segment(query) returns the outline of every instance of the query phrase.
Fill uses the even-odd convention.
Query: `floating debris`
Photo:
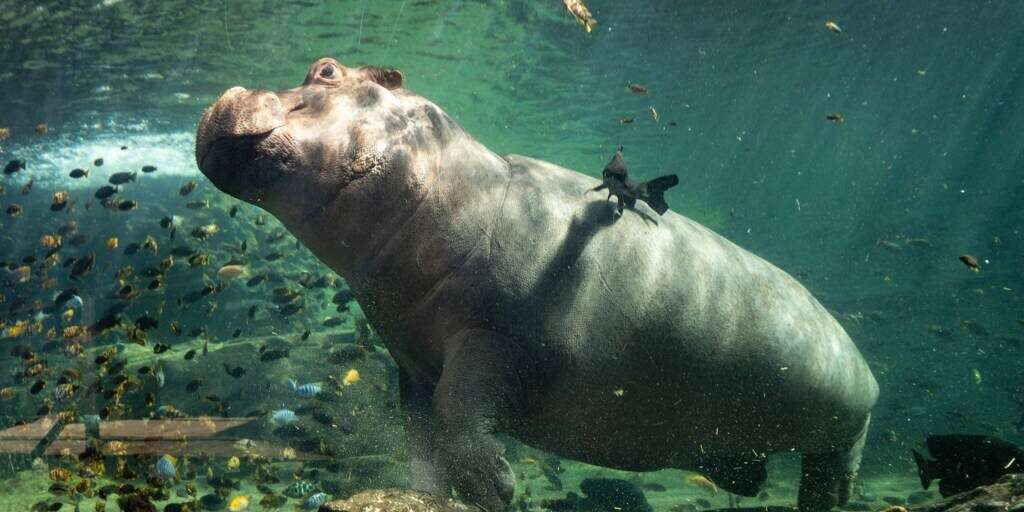
[[[838,124],[844,123],[844,118],[843,114],[838,112],[834,112],[825,116],[826,120],[828,120]]]

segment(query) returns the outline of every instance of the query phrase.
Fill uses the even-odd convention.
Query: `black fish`
[[[21,170],[26,169],[26,161],[24,160],[15,159],[8,162],[4,169],[4,174],[9,175],[13,174]]]
[[[54,300],[54,304],[58,306],[62,305],[72,298],[74,296],[78,294],[78,289],[75,287],[69,287],[56,296]]]
[[[194,359],[196,355],[197,351],[195,349],[191,349],[184,354],[184,358],[186,361],[190,361]]]
[[[161,354],[165,352],[171,348],[166,344],[162,343],[156,343],[153,348],[153,352],[156,354]]]
[[[160,222],[160,226],[165,229],[169,228],[173,223],[173,219],[170,217],[163,217]]]
[[[327,319],[321,324],[325,327],[336,327],[341,325],[345,322],[343,319],[336,317],[331,317]]]
[[[195,379],[186,384],[185,390],[189,392],[195,392],[201,387],[203,383],[202,379]]]
[[[70,279],[77,279],[88,273],[94,268],[95,260],[95,254],[91,254],[76,259],[71,269],[70,274]]]
[[[248,313],[248,317],[250,320],[254,320],[257,312],[258,310],[258,305],[254,305],[249,308]]]
[[[239,210],[238,206],[236,205],[230,209],[229,214],[231,218],[235,218]]]
[[[163,286],[163,282],[162,278],[158,278],[153,280],[147,285],[147,289],[150,290],[156,290]]]
[[[245,375],[247,371],[243,367],[239,366],[232,368],[226,364],[222,364],[226,372],[227,373],[234,378],[237,379]]]
[[[302,302],[293,302],[286,304],[280,308],[279,313],[283,316],[290,316],[295,314],[302,310]]]
[[[306,329],[301,336],[301,340],[303,341],[308,340],[311,334],[311,331],[308,329]]]
[[[134,200],[122,200],[118,205],[118,210],[123,211],[130,211],[136,209],[138,206],[138,202]]]
[[[269,362],[284,358],[289,358],[289,349],[274,349],[272,350],[267,350],[261,353],[260,357],[260,361],[265,362]]]
[[[331,302],[337,305],[344,305],[353,300],[353,296],[351,290],[346,289],[338,292],[332,297]]]
[[[669,208],[663,196],[665,190],[677,185],[679,181],[676,175],[668,175],[656,178],[645,182],[637,183],[629,178],[629,172],[622,157],[622,149],[621,145],[618,150],[602,172],[602,184],[592,189],[592,191],[599,191],[607,188],[609,192],[608,198],[615,196],[618,202],[618,211],[621,215],[625,206],[635,210],[636,200],[642,200],[660,215],[664,214]]]
[[[103,166],[104,162],[103,158],[96,158],[93,163],[95,167]]]
[[[279,252],[274,252],[265,256],[264,259],[267,261],[272,261],[270,262],[276,261],[284,257],[284,254]]]
[[[179,194],[182,196],[186,196],[197,188],[197,183],[194,181],[189,181],[179,189]]]
[[[178,246],[171,250],[171,255],[178,257],[187,257],[191,256],[194,252],[194,250],[186,246]]]
[[[134,255],[138,253],[142,246],[138,242],[134,242],[127,245],[124,251],[124,255]]]
[[[36,381],[30,389],[30,393],[34,395],[39,393],[40,391],[44,389],[46,385],[45,381],[40,379]]]
[[[922,486],[926,490],[934,479],[940,479],[939,488],[941,496],[946,497],[993,483],[1005,474],[1024,472],[1024,451],[1015,445],[995,437],[979,435],[951,435],[930,435],[926,441],[928,452],[935,460],[927,459],[915,450],[913,454]]]
[[[77,168],[72,170],[68,175],[72,178],[77,179],[89,176],[89,171]]]
[[[157,171],[157,167],[150,165],[146,165],[141,168],[141,172],[146,173],[150,173],[155,172]]]
[[[108,183],[115,185],[119,185],[135,181],[137,173],[135,172],[119,172],[111,175],[108,179]]]
[[[91,325],[91,331],[96,334],[101,333],[109,329],[120,325],[120,318],[116,315],[107,315]]]
[[[261,274],[258,274],[249,279],[246,283],[246,286],[251,287],[256,286],[260,284],[265,281],[267,277],[265,273]]]
[[[135,322],[135,326],[139,329],[143,331],[158,327],[159,321],[156,319],[147,315],[138,318]]]
[[[242,332],[242,330],[241,329],[237,329],[233,332],[232,337],[234,338],[238,338]],[[206,347],[204,343],[204,353]]]
[[[119,191],[118,187],[109,185],[107,185],[100,188],[93,194],[96,199],[105,199],[109,198],[115,194]]]
[[[267,217],[262,214],[258,214],[255,223],[258,226],[262,226],[266,224],[267,222]]]

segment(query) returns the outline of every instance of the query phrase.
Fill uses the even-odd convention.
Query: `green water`
[[[0,143],[0,159],[25,158],[28,169],[1,179],[0,206],[21,205],[21,215],[0,217],[0,259],[6,264],[0,318],[7,327],[28,321],[60,291],[76,285],[84,304],[67,323],[55,312],[37,328],[0,342],[0,387],[11,387],[12,398],[0,402],[0,429],[35,420],[67,367],[80,370],[79,393],[51,409],[93,415],[110,406],[111,375],[103,375],[94,358],[122,341],[124,372],[135,380],[112,417],[139,420],[170,404],[191,416],[261,416],[235,436],[347,462],[328,467],[321,461],[245,458],[238,471],[227,471],[227,457],[193,456],[197,483],[209,469],[235,478],[258,510],[260,472],[274,472],[278,482],[262,481],[278,494],[298,474],[339,499],[362,488],[407,485],[395,367],[373,334],[362,328],[357,302],[340,312],[331,299],[348,288],[269,217],[258,224],[259,211],[221,194],[195,170],[194,128],[203,110],[231,85],[278,90],[297,86],[316,57],[333,56],[346,65],[387,65],[403,71],[407,87],[433,101],[479,141],[498,153],[524,154],[597,176],[617,145],[624,145],[631,170],[639,179],[677,172],[682,184],[668,193],[669,205],[795,275],[843,325],[866,357],[882,389],[865,449],[861,502],[880,509],[886,496],[903,499],[919,489],[910,453],[931,433],[980,433],[1024,442],[1022,370],[1024,263],[1024,150],[1021,99],[1024,4],[1010,1],[972,2],[874,1],[852,3],[711,1],[587,2],[600,25],[588,35],[557,1],[292,1],[122,2],[0,2],[0,127],[11,131]],[[534,464],[514,464],[535,504],[574,489],[582,477],[600,475],[660,483],[666,490],[646,493],[658,510],[723,507],[730,501],[686,483],[678,470],[637,476],[564,461],[564,491],[552,490]],[[17,511],[43,500],[73,503],[78,497],[48,493],[52,481],[22,453],[1,466],[0,494],[19,498]],[[146,314],[158,320],[144,347],[131,343],[122,327],[81,341],[82,355],[48,328],[97,322],[112,306],[123,303],[126,326]],[[139,209],[120,213],[102,208],[92,194],[115,171],[138,171],[142,165],[158,166],[117,196],[139,201]],[[180,245],[209,256],[209,264],[193,266],[179,256],[158,291],[145,288],[154,278],[140,276]],[[771,493],[758,503],[793,504],[797,474],[792,458],[775,462]],[[270,410],[304,408],[299,432],[280,432],[265,421]],[[235,260],[248,265],[248,275],[206,295],[220,267]],[[51,267],[39,238],[76,221]],[[312,402],[298,400],[283,382],[322,382],[326,393]],[[69,280],[65,261],[95,253],[95,268],[80,280]],[[26,377],[26,349],[48,364],[42,376]],[[50,212],[52,193],[69,191],[69,208]],[[215,223],[220,231],[204,241],[190,235],[195,227]],[[141,366],[163,368],[165,385],[137,372]],[[174,239],[159,222],[172,214],[182,217]],[[78,469],[78,462],[47,455],[46,466]],[[160,248],[124,254],[152,234]],[[107,460],[107,475],[94,478],[94,488],[113,481],[113,461]],[[982,271],[972,273],[957,257],[977,256]],[[511,443],[516,459],[546,456]],[[115,295],[128,283],[140,290],[130,302]],[[261,362],[261,353],[287,348],[288,357]],[[287,288],[299,298],[274,302],[276,288]],[[350,368],[362,377],[349,387],[339,382]],[[175,191],[192,179],[197,190],[183,198]],[[130,264],[134,274],[118,284],[114,274]],[[85,180],[66,176],[75,167],[91,169]],[[295,316],[279,314],[288,302],[303,306]],[[644,84],[649,95],[631,94],[626,83]],[[21,283],[15,269],[27,264],[32,274]],[[247,370],[239,379],[228,375],[223,365]],[[210,207],[191,210],[185,204],[206,199]],[[131,460],[148,473],[153,459]],[[29,393],[37,379],[47,382],[41,393]],[[304,417],[316,410],[328,418],[316,422]],[[171,346],[167,353],[152,353],[159,341]],[[267,281],[246,287],[248,278],[264,275]],[[842,27],[841,34],[825,29],[828,19]],[[107,249],[108,237],[118,237],[118,249]],[[184,387],[202,378],[198,392]],[[97,500],[84,495],[83,510]],[[825,119],[840,112],[842,124]]]

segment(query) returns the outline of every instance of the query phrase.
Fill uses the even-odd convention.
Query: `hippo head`
[[[438,141],[436,137],[428,137],[432,132],[432,124],[449,122],[441,111],[424,99],[403,89],[403,75],[398,70],[378,67],[349,68],[330,58],[322,58],[312,64],[302,84],[297,88],[281,91],[248,90],[241,87],[229,88],[204,114],[198,126],[195,154],[199,168],[221,191],[270,211],[290,228],[304,224],[340,202],[375,194],[397,169],[407,174],[414,152]]]

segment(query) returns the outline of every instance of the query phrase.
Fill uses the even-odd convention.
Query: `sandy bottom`
[[[563,490],[557,490],[534,463],[513,463],[518,479],[517,494],[527,494],[532,510],[542,510],[543,501],[564,498],[569,491],[579,492],[579,483],[586,478],[618,478],[633,482],[643,490],[650,504],[659,512],[691,512],[738,507],[791,506],[796,502],[798,472],[796,464],[791,461],[769,464],[770,478],[761,495],[754,498],[738,498],[722,491],[716,493],[691,481],[694,474],[676,470],[641,473],[624,472],[577,463],[563,462],[563,472],[559,473]],[[936,490],[922,491],[916,475],[909,472],[905,474],[865,475],[858,480],[851,503],[843,509],[853,511],[879,511],[893,504],[918,505],[935,501],[940,498]],[[29,510],[40,501],[65,503],[61,510],[74,510],[75,502],[70,498],[50,495],[48,489],[52,483],[44,471],[25,470],[0,483],[0,512]],[[229,496],[246,495],[251,501],[248,511],[292,509],[301,504],[300,500],[288,499],[285,505],[275,509],[259,505],[260,495],[254,482],[242,478],[240,489]],[[81,498],[78,504],[82,511],[118,511],[115,494],[102,508],[97,508],[98,498]],[[166,503],[188,501],[184,498],[177,498],[171,489],[172,500],[155,503],[161,511]],[[195,484],[200,495],[210,492],[210,488],[197,480]],[[103,478],[93,481],[93,487],[98,488],[110,482]],[[279,493],[284,490],[288,482],[269,486]],[[69,483],[77,483],[78,477],[72,477]],[[179,482],[173,489],[183,489]]]

